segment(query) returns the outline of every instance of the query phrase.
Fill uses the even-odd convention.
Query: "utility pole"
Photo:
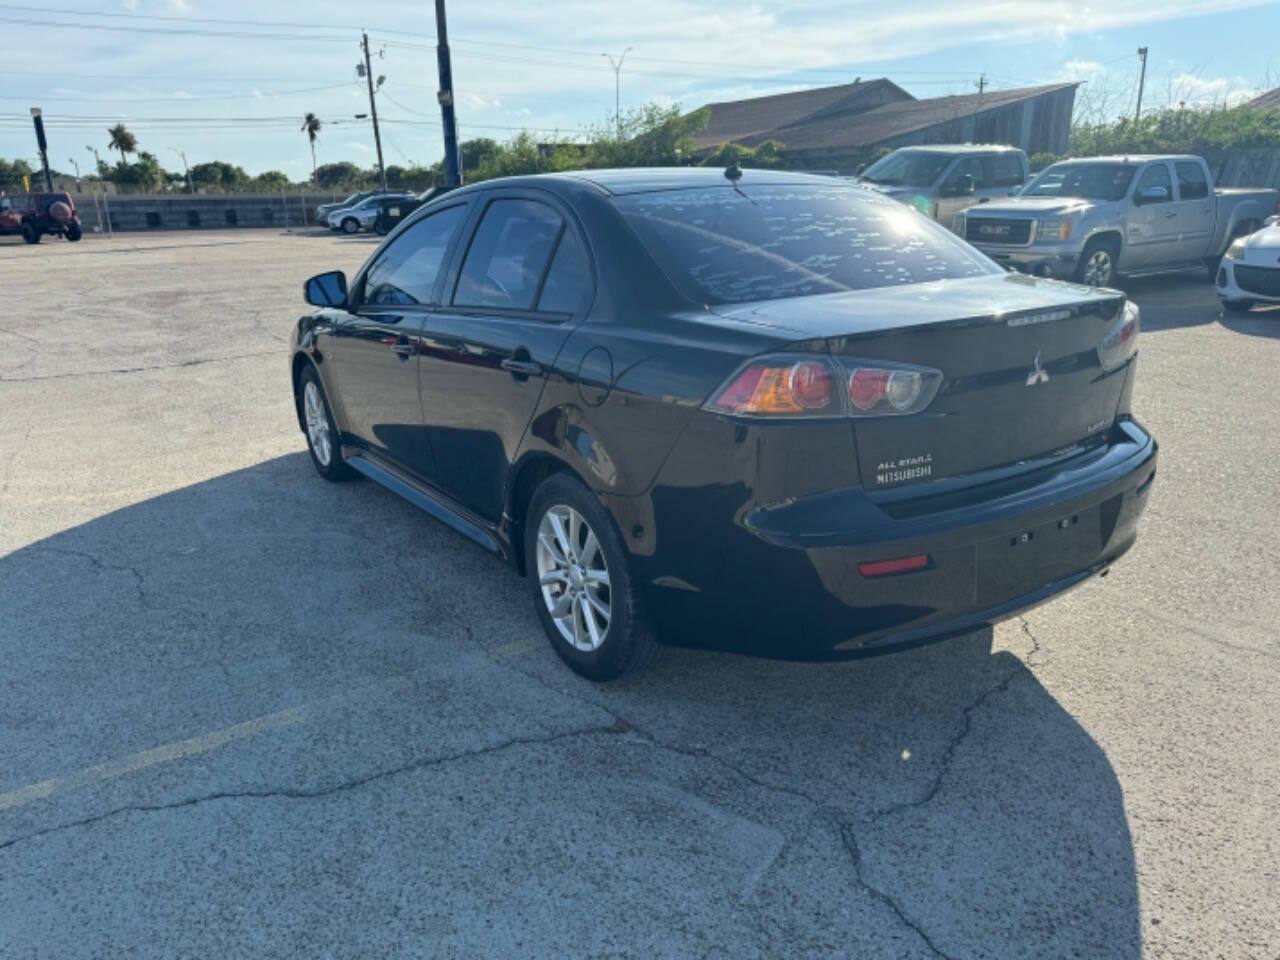
[[[173,152],[179,155],[183,161],[184,167],[184,175],[186,182],[188,193],[193,193],[193,191],[187,159],[185,155],[185,151],[179,150],[176,148],[168,148]]]
[[[601,55],[607,58],[615,73],[615,110],[616,132],[617,139],[621,141],[620,98],[620,73],[627,53],[635,47],[627,46],[615,63],[612,55],[606,53]]]
[[[368,88],[379,170],[382,190],[387,190],[387,180],[380,138],[376,106],[374,82],[372,72],[368,38],[367,33],[362,33],[362,45],[364,56],[364,70]]]
[[[979,96],[981,96],[984,92],[986,85],[985,74],[981,74],[979,79],[976,84]]]
[[[453,188],[462,184],[453,88],[451,73],[451,58],[448,44],[445,0],[435,0],[439,88],[437,96],[442,114],[444,153],[445,188]]]
[[[47,155],[47,142],[43,125],[41,108],[33,107],[30,110],[33,120],[46,188],[48,192],[53,193],[53,185]]]
[[[1137,52],[1141,60],[1141,69],[1135,114],[1135,125],[1140,118],[1143,94],[1145,82],[1145,75],[1147,63],[1148,47],[1144,47],[1138,48]]]

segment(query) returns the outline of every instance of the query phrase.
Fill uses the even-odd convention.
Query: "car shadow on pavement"
[[[733,930],[769,955],[871,955],[918,956],[1072,956],[1138,958],[1141,953],[1135,860],[1120,785],[1103,749],[1028,669],[1054,660],[1034,636],[1034,617],[1002,627],[997,649],[990,629],[909,651],[851,662],[801,663],[675,648],[635,679],[601,687],[581,681],[558,662],[542,635],[523,580],[494,557],[373,483],[326,484],[314,476],[305,452],[274,459],[119,509],[0,557],[0,770],[0,794],[181,738],[280,710],[299,695],[320,697],[406,675],[440,687],[426,712],[381,711],[365,721],[387,740],[376,749],[330,748],[310,739],[258,769],[234,772],[241,790],[276,790],[321,768],[320,750],[355,783],[373,782],[381,768],[416,770],[414,750],[441,749],[463,735],[482,743],[494,713],[437,714],[502,693],[503,709],[527,711],[529,724],[575,709],[612,716],[597,765],[573,774],[602,836],[574,835],[576,866],[591,872],[601,901],[656,897],[654,943],[679,944],[689,930]],[[483,919],[531,935],[545,922],[591,924],[591,911],[564,913],[556,873],[540,872],[546,823],[529,813],[529,784],[498,778],[470,785],[493,818],[513,825],[504,838],[518,867],[492,875],[473,899],[445,888],[423,911],[489,911]],[[97,788],[0,813],[0,839],[95,814]],[[408,923],[417,904],[393,903],[361,885],[360,874],[342,893],[346,903],[360,904],[370,929]],[[291,919],[217,911],[220,895],[199,922],[229,939]],[[109,930],[133,909],[105,889],[75,913],[84,924]],[[413,849],[388,850],[403,840],[365,831],[359,852],[371,863],[412,861]],[[157,890],[184,882],[177,860],[138,867]],[[116,805],[136,804],[146,773],[125,773],[112,786]],[[729,850],[713,868],[692,850]],[[471,867],[449,859],[434,868],[445,877]],[[547,919],[513,905],[545,903]],[[583,742],[568,752],[590,758],[597,745]],[[640,839],[619,853],[616,832]],[[695,813],[709,834],[687,835]],[[661,872],[684,858],[678,882]],[[77,855],[94,860],[92,835]],[[465,819],[439,828],[469,833]],[[160,783],[178,799],[184,784]]]
[[[1220,323],[1234,332],[1245,335],[1268,338],[1280,338],[1280,306],[1256,306],[1247,313],[1236,314],[1223,311]]]

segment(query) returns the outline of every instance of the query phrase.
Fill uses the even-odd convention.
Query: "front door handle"
[[[526,360],[510,358],[506,358],[501,361],[500,366],[504,369],[514,374],[526,376],[539,375],[542,371],[541,365],[531,360]]]
[[[1174,218],[1178,216],[1179,215],[1175,212],[1165,213],[1165,218]]]
[[[401,336],[399,341],[393,348],[393,350],[402,362],[405,361],[414,354],[416,348],[414,343],[410,342],[407,337]]]

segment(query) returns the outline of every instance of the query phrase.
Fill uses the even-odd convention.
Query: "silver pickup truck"
[[[990,257],[1026,272],[1101,286],[1109,284],[1118,274],[1133,275],[1208,267],[1211,278],[1232,239],[1257,230],[1268,216],[1279,211],[1280,191],[1259,188],[1215,189],[1205,160],[1195,156],[1129,156],[1066,160],[1048,167],[1014,197],[990,202],[957,215],[953,229]]]

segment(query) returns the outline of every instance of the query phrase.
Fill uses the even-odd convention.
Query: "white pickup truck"
[[[954,230],[987,255],[1026,272],[1101,286],[1110,283],[1118,274],[1135,275],[1207,267],[1211,278],[1232,239],[1256,231],[1268,216],[1280,211],[1280,191],[1258,188],[1215,189],[1206,162],[1198,156],[1145,156],[1069,159],[1046,168],[1015,196],[974,207],[957,215]]]

